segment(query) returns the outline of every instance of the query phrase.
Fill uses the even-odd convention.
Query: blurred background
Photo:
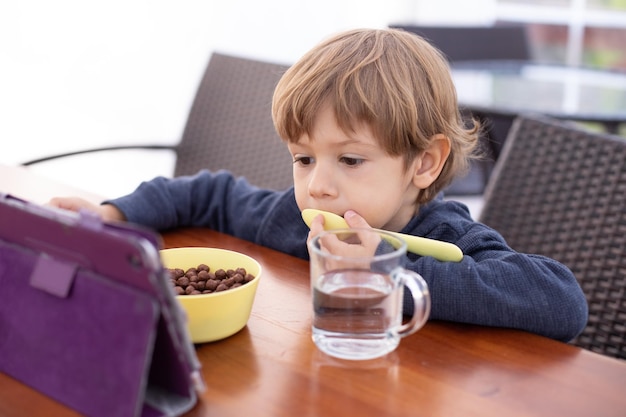
[[[15,164],[49,154],[91,147],[129,143],[153,143],[174,144],[179,140],[196,90],[211,53],[215,51],[290,64],[319,41],[337,31],[357,27],[383,28],[394,23],[453,25],[490,25],[496,22],[520,22],[528,25],[533,57],[541,61],[626,70],[626,0],[389,0],[227,0],[111,0],[104,2],[77,0],[2,0],[0,7],[0,164]],[[113,197],[132,191],[140,182],[158,175],[171,175],[174,164],[173,155],[164,152],[151,154],[127,152],[116,156],[114,164],[110,155],[91,155],[51,162],[31,167],[42,174],[103,195]]]

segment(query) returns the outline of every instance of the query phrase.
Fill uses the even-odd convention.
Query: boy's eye
[[[311,164],[313,162],[313,158],[306,156],[300,156],[294,158],[294,164],[298,164],[306,166]]]
[[[363,159],[351,157],[345,157],[345,156],[340,158],[341,162],[342,162],[349,166],[356,166],[361,164],[365,161]]]

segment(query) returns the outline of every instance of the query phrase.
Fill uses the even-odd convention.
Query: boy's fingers
[[[349,226],[355,228],[369,228],[371,227],[364,218],[354,211],[349,209],[344,215],[344,219]]]

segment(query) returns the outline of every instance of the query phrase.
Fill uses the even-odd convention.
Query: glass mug
[[[337,358],[352,360],[364,360],[378,358],[395,350],[402,338],[419,330],[429,318],[431,302],[427,284],[420,275],[402,267],[407,248],[404,240],[382,230],[357,228],[324,231],[309,241],[310,269],[313,309],[312,339],[322,352]],[[402,305],[405,286],[410,292],[414,302],[414,312],[409,321],[403,324]]]

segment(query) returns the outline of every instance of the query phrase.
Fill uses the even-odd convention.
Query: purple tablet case
[[[78,214],[36,205],[0,193],[0,371],[5,373],[85,415],[111,417],[180,415],[194,406],[202,386],[196,354],[186,329],[184,314],[177,302],[169,283],[167,272],[160,263],[158,235],[126,224],[107,224],[88,212]]]

